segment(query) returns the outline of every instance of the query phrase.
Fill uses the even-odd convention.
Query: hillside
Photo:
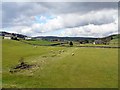
[[[110,45],[113,45],[120,46],[119,41],[120,43],[120,34],[115,34],[117,35],[113,35],[109,36],[113,38],[112,39],[110,42]]]
[[[3,40],[2,46],[3,51],[2,52],[3,56],[2,61],[2,82],[3,88],[87,88],[117,88],[118,84],[118,49],[112,49],[90,48],[70,47],[63,47],[39,46],[35,47],[32,45],[27,44],[14,40]],[[11,73],[9,71],[11,67],[15,67],[18,64],[21,57],[23,57],[25,61],[29,64],[32,64],[36,66],[29,69],[24,69],[17,72]],[[74,53],[74,55],[71,54]]]
[[[37,37],[33,37],[36,39],[43,38],[41,39],[50,40],[54,40],[58,39],[62,41],[66,40],[71,41],[86,40],[94,40],[98,38],[85,37],[57,37],[53,36],[55,37],[49,36],[45,36],[43,37],[39,36]]]
[[[108,37],[103,37],[103,39],[107,38],[116,39],[120,39],[120,34],[113,34],[115,35],[106,36]]]
[[[115,39],[120,38],[120,34],[116,34],[112,35],[100,38],[84,37],[64,37],[50,36],[40,36],[32,37],[32,39],[41,39],[50,41],[53,40],[58,40],[65,41],[63,40],[72,41],[87,40],[91,40],[94,41],[92,40],[103,39],[110,38]],[[28,37],[25,35],[15,33],[11,33],[2,31],[1,33],[0,31],[0,36],[5,36],[7,34],[11,34],[16,35],[22,37]]]
[[[33,45],[38,45],[45,46],[55,44],[59,43],[57,42],[52,42],[45,40],[21,40],[21,42],[22,42]]]
[[[11,33],[3,31],[1,31],[0,34],[0,36],[11,35],[19,37],[28,37],[26,35],[15,33]]]

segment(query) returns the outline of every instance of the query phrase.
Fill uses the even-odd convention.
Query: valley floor
[[[7,40],[3,40],[3,48],[2,52],[3,56],[2,65],[3,65],[2,72],[2,79],[3,88],[117,88],[118,86],[118,49],[98,48],[90,48],[70,47],[64,47],[54,46],[56,47],[48,46],[40,46],[34,47],[34,46],[19,42],[20,41]],[[19,72],[11,73],[9,71],[10,68],[13,67],[18,64],[21,57],[24,58],[25,62],[36,65],[35,66],[35,67],[28,69],[20,70]]]

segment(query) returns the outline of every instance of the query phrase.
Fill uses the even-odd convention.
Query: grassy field
[[[119,41],[118,40],[120,39],[114,39],[110,41],[110,45],[113,46],[119,46]]]
[[[10,40],[3,40],[3,45],[2,49],[4,50],[2,52],[3,56],[2,63],[3,69],[2,67],[3,73],[2,71],[3,79],[2,81],[4,89],[5,88],[54,88],[104,88],[114,88],[118,86],[118,49],[110,49],[90,48],[70,47],[63,47],[39,46],[35,48],[34,46],[23,43],[18,41]],[[9,71],[10,67],[17,65],[19,60],[22,56],[23,57],[25,61],[31,64],[36,64],[36,67],[18,72],[11,74]],[[59,53],[60,50],[64,52]],[[74,53],[73,57],[72,53]]]
[[[29,44],[41,45],[46,45],[55,44],[59,42],[52,42],[44,40],[21,40],[24,42],[31,43]]]

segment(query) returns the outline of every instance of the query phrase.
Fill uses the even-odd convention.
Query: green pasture
[[[110,41],[110,45],[113,46],[119,46],[119,39],[114,39]]]
[[[31,44],[42,45],[48,45],[57,43],[59,42],[52,42],[45,40],[23,40],[21,41],[26,42]]]
[[[118,49],[110,49],[94,48],[90,48],[70,47],[64,47],[56,46],[58,47],[46,46],[39,46],[35,47],[18,41],[10,40],[3,40],[2,45],[2,72],[2,83],[4,88],[117,88],[118,86]],[[19,71],[19,72],[14,73],[10,73],[9,70],[12,67],[18,64],[18,60],[19,61],[22,56],[26,62],[30,64],[36,64],[36,67]],[[71,54],[74,53],[74,55]]]

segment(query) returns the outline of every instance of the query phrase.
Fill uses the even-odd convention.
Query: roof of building
[[[12,35],[8,34],[6,34],[5,37],[12,37]]]

